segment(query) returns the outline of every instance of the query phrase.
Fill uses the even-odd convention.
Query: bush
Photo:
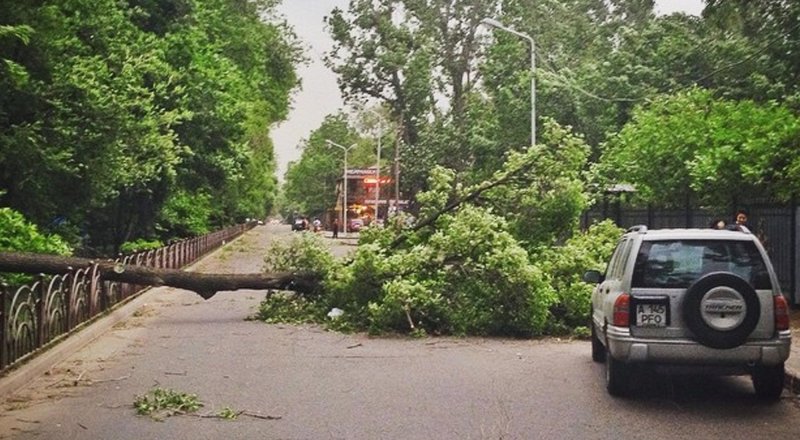
[[[322,321],[327,303],[321,296],[327,284],[326,277],[330,274],[335,272],[340,263],[335,260],[320,237],[315,234],[303,232],[295,235],[291,241],[287,243],[275,242],[264,258],[266,272],[313,272],[319,274],[323,281],[316,292],[311,292],[309,299],[298,295],[270,295],[262,301],[256,314],[256,318],[272,323],[277,322],[298,323]]]
[[[369,325],[369,332],[375,334],[382,333],[388,330],[404,332],[420,331],[441,333],[443,329],[447,327],[451,314],[444,297],[438,293],[441,289],[434,281],[420,282],[402,279],[395,279],[388,282],[383,288],[384,295],[382,300],[368,303]]]
[[[555,298],[545,274],[529,262],[528,254],[505,229],[505,221],[482,208],[466,206],[460,211],[440,217],[435,232],[424,241],[399,250],[390,250],[384,245],[395,232],[391,230],[373,231],[358,247],[347,265],[335,261],[319,238],[312,234],[302,234],[287,245],[276,245],[265,258],[269,270],[305,270],[320,273],[324,277],[319,295],[305,298],[294,296],[268,298],[260,307],[259,318],[270,321],[286,315],[285,321],[295,322],[300,314],[305,321],[320,321],[320,312],[336,307],[345,312],[336,322],[343,321],[353,328],[378,333],[393,331],[414,333],[530,336],[542,333],[546,324],[548,308]],[[312,300],[315,305],[302,304]]]
[[[127,242],[123,243],[120,247],[120,251],[124,254],[128,254],[145,251],[156,249],[163,247],[164,245],[160,240],[154,239],[150,240],[141,238],[134,241]]]
[[[162,208],[155,228],[162,234],[165,239],[176,237],[183,238],[207,234],[211,230],[210,219],[213,213],[211,196],[201,191],[192,195],[182,190],[170,195]]]
[[[35,224],[28,222],[23,215],[9,208],[0,208],[0,251],[11,251],[28,252],[63,255],[71,255],[72,251],[71,247],[58,235],[41,233]],[[16,274],[2,274],[0,278],[0,282],[5,282],[12,285],[22,285],[30,282],[34,279],[30,275]]]
[[[323,279],[339,265],[334,258],[321,237],[316,234],[305,232],[294,235],[292,240],[288,243],[275,242],[265,257],[265,270],[274,272],[289,271],[314,272],[319,274]]]
[[[550,309],[550,319],[548,325],[548,333],[567,333],[580,326],[588,325],[591,302],[591,294],[593,286],[582,281],[583,272],[592,269],[603,271],[623,231],[610,220],[605,220],[590,227],[587,231],[576,234],[565,242],[564,246],[544,249],[537,255],[538,265],[543,272],[550,274],[553,291],[556,292],[556,300]]]
[[[62,255],[70,255],[72,251],[70,247],[60,236],[52,234],[48,235],[40,232],[35,224],[28,222],[23,215],[9,208],[0,208],[0,250],[7,251],[16,251],[42,253]]]
[[[256,314],[256,318],[268,323],[289,323],[296,324],[322,322],[324,314],[324,309],[317,303],[293,294],[274,293],[266,298],[262,301]]]

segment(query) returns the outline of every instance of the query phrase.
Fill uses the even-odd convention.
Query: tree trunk
[[[291,290],[301,293],[312,293],[319,285],[320,279],[316,274],[284,272],[259,274],[208,274],[169,269],[161,269],[118,263],[111,261],[97,261],[81,258],[30,253],[0,252],[0,272],[18,272],[36,274],[64,274],[74,269],[98,265],[102,279],[140,285],[160,286],[164,285],[193,291],[205,299],[209,299],[219,291],[226,291],[242,289],[266,289]]]

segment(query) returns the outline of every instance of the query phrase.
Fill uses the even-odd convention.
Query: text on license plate
[[[641,303],[636,305],[636,325],[642,327],[665,327],[667,324],[667,309],[665,304],[646,303],[642,304]]]

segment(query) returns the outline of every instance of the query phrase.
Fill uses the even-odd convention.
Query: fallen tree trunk
[[[264,289],[291,290],[301,293],[310,293],[319,286],[319,277],[312,273],[299,273],[285,272],[258,274],[209,274],[169,269],[161,269],[118,263],[111,261],[99,261],[82,258],[30,253],[0,252],[0,272],[40,274],[63,274],[75,269],[96,265],[103,279],[139,285],[162,286],[169,286],[193,291],[205,299],[211,298],[219,291],[228,291],[242,289]]]

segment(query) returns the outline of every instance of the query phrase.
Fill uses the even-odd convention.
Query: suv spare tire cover
[[[727,272],[715,272],[706,275],[697,280],[688,288],[683,301],[683,317],[686,324],[700,343],[711,348],[724,349],[733,348],[743,344],[756,327],[760,316],[760,303],[756,292],[749,283],[737,275]]]

